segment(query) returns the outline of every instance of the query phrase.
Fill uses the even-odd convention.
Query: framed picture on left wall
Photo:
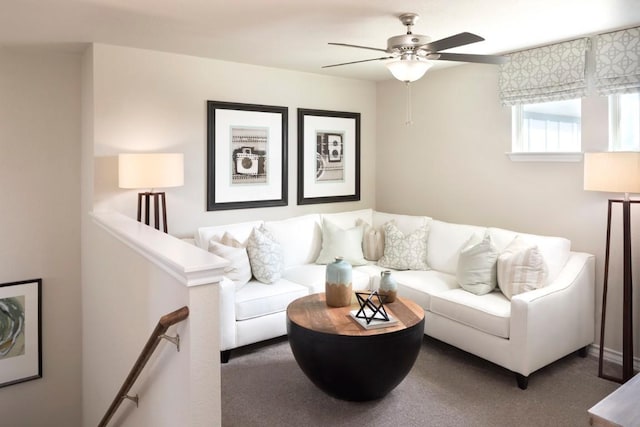
[[[22,281],[0,284],[0,387],[3,387],[43,377],[42,376],[41,333],[41,308],[42,278]]]
[[[284,107],[212,101],[207,101],[207,207],[208,211],[262,207],[283,206],[288,205],[288,162],[287,158],[288,108]]]

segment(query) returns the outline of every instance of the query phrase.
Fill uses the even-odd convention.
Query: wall
[[[598,338],[602,287],[607,201],[610,194],[583,191],[583,163],[527,162],[513,162],[504,154],[511,149],[511,108],[501,106],[498,96],[498,67],[470,64],[429,72],[425,77],[411,85],[414,125],[405,126],[405,91],[402,83],[395,81],[381,82],[378,87],[376,206],[379,210],[424,214],[446,221],[500,227],[533,233],[562,236],[570,239],[574,250],[592,253],[597,256],[596,289]],[[612,232],[611,274],[605,347],[615,350],[621,350],[621,254],[620,231],[621,213],[614,210],[614,228]],[[603,151],[607,149],[607,98],[592,96],[582,100],[582,151]],[[640,342],[640,327],[635,323],[635,343]],[[639,247],[634,249],[636,261],[640,252]],[[640,270],[634,273],[636,284]],[[635,306],[640,301],[636,291]]]
[[[375,83],[233,63],[168,53],[104,45],[94,45],[94,83],[95,199],[96,209],[115,209],[134,218],[136,205],[136,190],[119,190],[117,183],[117,154],[121,152],[176,151],[185,153],[185,183],[183,187],[166,189],[169,232],[179,236],[192,236],[197,226],[228,223],[258,218],[276,219],[309,212],[345,210],[375,206],[374,182],[375,177],[376,101]],[[211,212],[206,211],[206,100],[284,106],[288,107],[288,122],[289,206],[283,207]],[[361,201],[335,204],[296,206],[297,148],[297,108],[361,112],[362,178]]]
[[[36,278],[42,278],[42,344],[43,378],[6,387],[0,389],[0,410],[3,425],[20,426],[80,426],[80,363],[81,359],[80,264],[79,188],[80,176],[80,55],[57,52],[0,48],[0,163],[0,209],[2,220],[0,224],[0,283]]]

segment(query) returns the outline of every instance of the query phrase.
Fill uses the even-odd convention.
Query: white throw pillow
[[[428,227],[426,224],[421,226],[405,236],[395,225],[395,221],[389,221],[382,226],[385,234],[384,254],[378,261],[379,266],[401,270],[429,270],[426,260],[427,258],[427,249]]]
[[[515,295],[539,288],[545,286],[548,270],[543,257],[537,246],[526,243],[519,235],[505,248],[504,252],[499,255],[497,263],[497,276],[499,288],[509,300]]]
[[[246,248],[226,232],[220,242],[213,239],[210,241],[209,250],[212,253],[228,260],[231,264],[225,267],[224,273],[226,277],[233,281],[237,288],[241,287],[249,281],[252,275],[251,268]]]
[[[491,241],[490,235],[487,233],[481,241],[477,243],[478,237],[475,236],[471,238],[467,247],[463,249],[459,255],[456,276],[458,282],[462,288],[477,295],[483,295],[491,292],[497,287],[497,261],[499,253]]]
[[[258,280],[267,284],[272,283],[280,279],[284,268],[284,261],[282,248],[280,244],[276,242],[265,228],[262,225],[259,229],[254,227],[249,237],[247,243],[247,251],[253,275]]]
[[[384,231],[381,229],[377,229],[362,219],[358,219],[355,224],[363,227],[363,238],[362,247],[365,260],[374,261],[378,261],[384,253]]]
[[[344,258],[344,260],[355,266],[368,264],[363,255],[362,247],[363,227],[359,226],[345,230],[323,218],[322,241],[322,248],[315,264],[328,264],[332,262],[339,256]]]

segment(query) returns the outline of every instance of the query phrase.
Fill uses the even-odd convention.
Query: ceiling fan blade
[[[393,56],[389,56],[387,57],[383,57],[370,59],[364,60],[355,61],[343,63],[328,65],[320,67],[322,68],[327,68],[353,64],[366,62],[383,60],[395,58]]]
[[[386,53],[387,51],[386,49],[376,48],[364,46],[356,45],[341,43],[334,43],[330,42],[327,44],[332,45],[358,48],[372,50],[384,52]]]
[[[432,54],[427,55],[427,59],[438,60],[458,61],[465,62],[477,63],[496,64],[502,64],[508,61],[508,57],[503,56],[489,55],[483,55],[455,53],[442,53],[438,53]]]
[[[428,43],[421,47],[428,50],[432,52],[438,52],[444,50],[477,42],[483,41],[485,39],[475,34],[464,32],[449,37],[438,40]]]

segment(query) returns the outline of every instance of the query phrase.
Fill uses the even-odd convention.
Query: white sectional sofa
[[[404,270],[390,269],[398,284],[398,294],[416,302],[425,309],[425,334],[474,354],[514,372],[520,388],[525,389],[531,373],[575,351],[586,354],[586,348],[594,340],[594,256],[585,253],[571,252],[569,240],[563,238],[532,235],[501,229],[449,223],[422,216],[397,215],[364,209],[341,213],[304,215],[280,221],[257,221],[199,228],[195,235],[196,244],[206,250],[214,250],[215,242],[232,237],[241,253],[254,228],[262,229],[278,245],[282,256],[281,277],[269,284],[255,280],[238,279],[238,261],[232,261],[228,276],[221,282],[220,301],[222,361],[227,362],[232,349],[286,334],[286,307],[295,299],[311,293],[324,292],[325,266],[314,263],[321,252],[334,250],[323,246],[323,223],[329,222],[345,232],[356,227],[364,232],[364,255],[368,253],[370,259],[384,253],[385,260],[370,260],[353,268],[353,290],[376,289],[381,271],[389,268],[379,265],[381,261],[410,259],[416,256],[414,244],[425,245],[418,255],[427,266]],[[460,255],[464,250],[466,261],[469,250],[481,241],[491,241],[491,249],[500,255],[500,261],[495,261],[495,268],[504,268],[499,265],[515,243],[516,236],[519,243],[524,242],[544,265],[544,276],[536,289],[515,291],[510,300],[501,289],[510,280],[505,270],[498,288],[481,296],[460,286],[459,281],[473,277],[474,271],[460,271],[478,266],[463,264]],[[415,231],[427,229],[427,234],[405,247],[412,254],[391,253],[391,237],[382,234],[392,223],[401,237],[419,236]],[[386,238],[388,245],[383,248],[374,245],[384,244]]]

